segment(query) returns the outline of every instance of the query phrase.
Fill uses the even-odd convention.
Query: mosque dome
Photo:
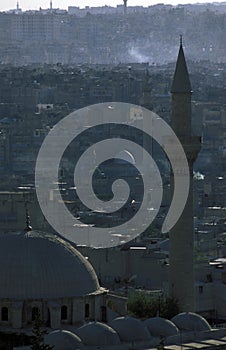
[[[152,336],[163,337],[167,337],[176,335],[180,332],[179,331],[175,324],[172,322],[166,319],[159,317],[152,317],[154,318],[145,319],[147,320],[143,321],[144,325],[145,325]]]
[[[98,322],[92,322],[82,326],[82,327],[76,330],[76,334],[80,337],[84,345],[91,346],[103,346],[114,345],[118,345],[120,344],[120,340],[118,334],[112,328],[105,324]]]
[[[120,151],[116,156],[115,162],[118,163],[123,163],[121,162],[126,161],[132,164],[133,165],[135,165],[135,159],[133,155],[128,151],[126,150],[122,150],[124,151]]]
[[[139,320],[135,318],[131,317],[118,317],[109,323],[110,327],[112,327],[118,334],[121,340],[121,341],[125,342],[138,341],[145,341],[150,339],[151,338],[149,333],[147,329],[143,323]]]
[[[83,296],[95,292],[100,288],[97,277],[91,265],[71,244],[53,234],[49,234],[38,231],[29,230],[24,232],[0,235],[0,298],[15,299],[29,299],[54,298]]]
[[[75,350],[83,349],[84,345],[82,344],[81,340],[78,336],[71,332],[66,330],[56,330],[52,332],[45,336],[44,341],[46,345],[54,346],[54,350]]]
[[[179,330],[184,331],[207,331],[211,330],[211,328],[208,322],[201,316],[195,313],[187,312],[183,312],[173,317],[171,320],[178,328]]]

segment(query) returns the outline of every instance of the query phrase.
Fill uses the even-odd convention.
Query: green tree
[[[165,318],[170,319],[174,316],[180,312],[179,306],[177,301],[173,298],[164,298],[160,295],[158,296],[154,296],[143,291],[138,291],[140,292],[135,292],[130,294],[127,305],[128,313],[132,316],[140,318],[147,318],[159,316]]]
[[[33,335],[32,337],[31,348],[33,350],[50,350],[54,348],[54,346],[49,346],[51,345],[44,344],[44,336],[46,333],[46,331],[41,329],[41,323],[40,313],[38,312],[35,319],[32,331]]]
[[[178,302],[175,298],[171,297],[169,297],[165,299],[163,305],[163,309],[160,316],[167,319],[170,319],[182,311],[180,310]]]

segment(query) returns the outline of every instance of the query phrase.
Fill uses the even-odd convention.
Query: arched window
[[[68,312],[66,304],[65,306],[64,304],[61,308],[61,320],[67,320],[68,318]]]
[[[85,318],[88,318],[90,314],[90,306],[87,302],[85,305]]]
[[[35,321],[37,317],[40,317],[40,312],[38,307],[32,307],[32,321]]]
[[[1,320],[4,321],[8,321],[8,308],[6,307],[2,307],[1,312]]]

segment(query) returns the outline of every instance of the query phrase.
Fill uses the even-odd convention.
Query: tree
[[[165,318],[170,319],[174,316],[180,312],[177,300],[173,298],[164,298],[160,295],[158,296],[154,296],[144,291],[140,291],[136,292],[130,294],[127,305],[128,313],[133,316],[140,318],[147,318],[159,316]]]
[[[33,350],[50,350],[54,348],[54,346],[49,346],[51,345],[44,344],[44,336],[46,333],[46,331],[41,329],[41,323],[40,312],[38,312],[35,318],[35,319],[32,331],[33,335],[32,337],[31,348]]]

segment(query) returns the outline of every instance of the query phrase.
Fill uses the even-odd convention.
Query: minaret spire
[[[189,75],[183,49],[183,42],[182,35],[180,35],[180,46],[177,60],[176,67],[174,75],[173,82],[171,90],[171,93],[191,93],[192,91]]]
[[[192,132],[191,121],[191,100],[192,90],[188,70],[184,53],[182,40],[182,36],[180,36],[180,42],[179,51],[177,59],[175,71],[171,90],[172,96],[172,127],[175,132],[179,138],[179,140],[181,136],[190,135],[190,137]]]

